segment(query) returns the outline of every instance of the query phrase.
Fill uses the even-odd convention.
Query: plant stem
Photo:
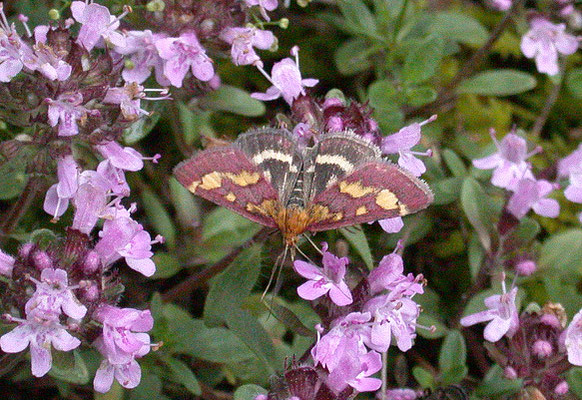
[[[201,286],[211,278],[226,269],[242,251],[257,243],[263,242],[269,235],[273,233],[273,229],[268,227],[263,227],[258,233],[241,245],[235,248],[228,254],[214,264],[203,270],[192,275],[169,290],[162,294],[162,299],[167,302],[169,302],[188,295],[196,288]]]
[[[7,239],[9,234],[11,233],[17,225],[19,221],[33,203],[41,189],[42,183],[42,178],[34,176],[29,178],[29,179],[25,187],[17,200],[4,215],[0,224],[0,245],[3,245]]]
[[[563,79],[562,79],[553,86],[551,91],[547,98],[543,108],[535,122],[531,132],[531,135],[536,138],[539,137],[547,120],[549,116],[550,112],[558,98],[562,85]]]
[[[431,114],[441,110],[443,107],[447,107],[450,103],[456,99],[456,95],[453,90],[465,79],[468,78],[484,59],[500,36],[507,27],[513,17],[521,7],[525,0],[516,0],[500,22],[494,28],[485,44],[474,53],[445,87],[441,89],[436,100],[428,104],[416,109],[404,110],[408,117],[412,117],[424,114]]]

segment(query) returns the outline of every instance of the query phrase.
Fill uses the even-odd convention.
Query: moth
[[[313,146],[303,146],[291,132],[283,128],[263,128],[251,130],[239,136],[232,144],[203,150],[177,165],[174,170],[177,180],[194,194],[233,211],[257,223],[280,230],[287,246],[295,246],[299,236],[305,232],[316,232],[410,214],[425,208],[433,201],[433,194],[426,183],[383,158],[379,147],[349,131],[321,134]]]

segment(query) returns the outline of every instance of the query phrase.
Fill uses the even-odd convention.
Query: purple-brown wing
[[[263,209],[263,204],[277,204],[279,200],[277,191],[273,187],[265,178],[261,170],[255,165],[251,161],[243,151],[235,146],[230,145],[201,151],[175,167],[174,174],[179,182],[191,192],[216,204],[227,208],[257,223],[270,227],[278,227],[271,215]]]
[[[351,173],[341,177],[334,183],[316,196],[308,206],[317,210],[321,218],[315,218],[307,227],[307,231],[323,231],[388,218],[407,215],[425,208],[433,201],[433,195],[426,183],[395,165],[386,161],[378,160],[364,163]]]

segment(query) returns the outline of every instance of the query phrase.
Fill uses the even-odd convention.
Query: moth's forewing
[[[427,207],[433,200],[433,195],[426,183],[395,165],[384,160],[378,159],[361,165],[351,173],[340,177],[330,186],[313,198],[312,204],[327,208],[329,215],[334,215],[332,219],[315,220],[306,229],[310,231],[320,231],[334,229],[355,224],[370,222],[380,219],[391,218],[405,215],[416,212]]]
[[[198,152],[189,159],[177,165],[174,170],[174,174],[179,182],[193,193],[210,201],[233,211],[253,221],[269,227],[278,227],[270,215],[259,211],[258,207],[266,201],[278,202],[277,192],[263,174],[262,170],[252,163],[248,156],[239,148],[235,144],[227,146],[214,148]]]

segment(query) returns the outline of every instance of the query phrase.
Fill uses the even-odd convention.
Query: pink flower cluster
[[[543,179],[537,180],[532,171],[531,166],[526,159],[542,150],[538,147],[528,154],[526,140],[513,132],[508,133],[500,143],[495,137],[495,131],[491,129],[491,135],[498,151],[489,156],[473,160],[473,165],[480,169],[494,169],[491,184],[503,188],[513,193],[506,207],[508,211],[518,219],[523,218],[530,209],[542,216],[554,218],[558,216],[560,209],[559,203],[555,200],[546,197],[560,186]]]
[[[339,258],[329,252],[325,243],[323,247],[323,271],[314,265],[301,261],[295,261],[294,267],[297,272],[310,280],[297,289],[299,296],[308,300],[314,300],[326,295],[338,306],[345,307],[345,312],[331,321],[328,327],[318,326],[318,340],[310,352],[316,365],[320,365],[328,371],[327,384],[333,391],[340,392],[349,386],[358,391],[375,391],[381,386],[381,380],[370,376],[382,369],[381,353],[386,352],[394,339],[396,346],[402,351],[407,351],[412,347],[416,328],[416,321],[420,313],[420,307],[412,299],[414,295],[423,293],[422,276],[404,275],[402,258],[396,252],[384,257],[377,268],[370,273],[365,283],[367,290],[365,294],[359,293],[366,300],[353,305],[354,297],[345,281],[347,258]]]

